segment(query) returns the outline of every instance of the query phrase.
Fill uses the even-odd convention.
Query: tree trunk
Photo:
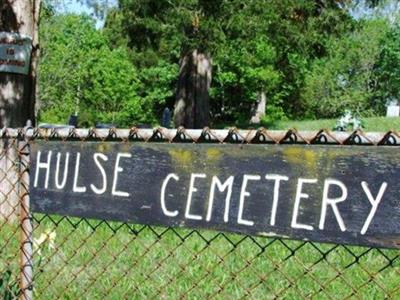
[[[176,100],[174,112],[174,123],[176,127],[183,126],[186,128],[202,128],[209,125],[210,121],[209,88],[210,88],[212,73],[212,66],[211,59],[206,55],[195,50],[194,51],[184,56],[181,61]]]
[[[0,6],[1,15],[0,18],[0,31],[18,33],[32,38],[32,51],[30,63],[30,70],[28,75],[8,73],[0,73],[0,128],[5,127],[21,127],[25,126],[27,120],[35,121],[35,102],[36,76],[38,56],[38,33],[39,13],[41,0],[2,0]]]
[[[35,120],[35,98],[36,76],[38,52],[38,27],[40,4],[41,0],[1,0],[0,5],[0,32],[18,33],[32,38],[32,50],[28,75],[9,73],[0,73],[0,128],[7,127],[23,127],[29,118],[33,123]],[[15,220],[18,214],[20,200],[19,196],[20,180],[21,176],[19,169],[16,140],[2,138],[0,141],[0,211],[0,221],[4,220],[8,222]]]

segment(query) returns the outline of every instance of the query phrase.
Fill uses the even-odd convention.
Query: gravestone
[[[170,128],[171,120],[171,112],[168,107],[166,107],[163,112],[161,126],[166,128]]]
[[[78,127],[78,116],[76,115],[70,115],[68,122],[68,125],[71,126],[76,127],[74,128]]]
[[[400,106],[396,103],[397,104],[392,103],[391,104],[387,106],[387,112],[386,116],[389,117],[399,117],[400,115]]]

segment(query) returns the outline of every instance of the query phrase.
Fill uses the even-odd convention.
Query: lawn
[[[322,119],[320,120],[292,121],[293,120],[285,121],[277,121],[270,124],[263,124],[266,128],[270,129],[283,130],[295,128],[299,130],[311,130],[328,129],[332,129],[335,127],[337,119]],[[400,131],[400,117],[391,118],[381,117],[373,117],[369,118],[362,118],[364,125],[363,131],[372,131],[384,132],[392,130]]]
[[[381,299],[387,296],[400,296],[398,279],[400,264],[398,250],[383,250],[283,240],[273,238],[253,237],[207,231],[193,231],[189,229],[173,229],[69,218],[51,217],[34,214],[34,238],[38,239],[45,232],[55,232],[54,246],[46,240],[34,255],[34,294],[36,299],[148,299],[173,299],[182,298],[195,299],[214,298],[218,299],[245,298],[261,299],[277,297],[291,299],[314,297],[340,299],[352,296],[364,299]],[[16,278],[18,267],[15,227],[3,224],[0,231],[0,271],[12,269]]]

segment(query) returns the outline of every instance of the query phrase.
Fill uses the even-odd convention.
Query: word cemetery
[[[400,157],[390,147],[350,146],[261,145],[237,145],[138,143],[130,143],[72,142],[67,145],[59,142],[37,142],[31,146],[33,151],[31,166],[31,199],[33,211],[37,212],[129,222],[143,224],[213,229],[248,234],[327,242],[395,248],[400,248]]]

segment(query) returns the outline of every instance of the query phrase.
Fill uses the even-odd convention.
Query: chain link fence
[[[169,228],[33,213],[29,213],[29,143],[35,140],[87,141],[152,142],[273,143],[333,144],[337,145],[358,144],[377,146],[395,146],[392,151],[397,151],[400,144],[400,134],[393,131],[385,133],[364,133],[360,131],[336,133],[323,130],[316,132],[249,130],[173,130],[161,129],[151,130],[134,128],[127,130],[72,130],[68,129],[50,130],[2,130],[0,148],[0,299],[26,298],[49,299],[121,299],[160,298],[171,299],[182,298],[195,299],[286,298],[290,299],[307,298],[324,298],[335,299],[352,298],[363,299],[400,298],[400,250],[348,246],[250,236],[203,230]]]

